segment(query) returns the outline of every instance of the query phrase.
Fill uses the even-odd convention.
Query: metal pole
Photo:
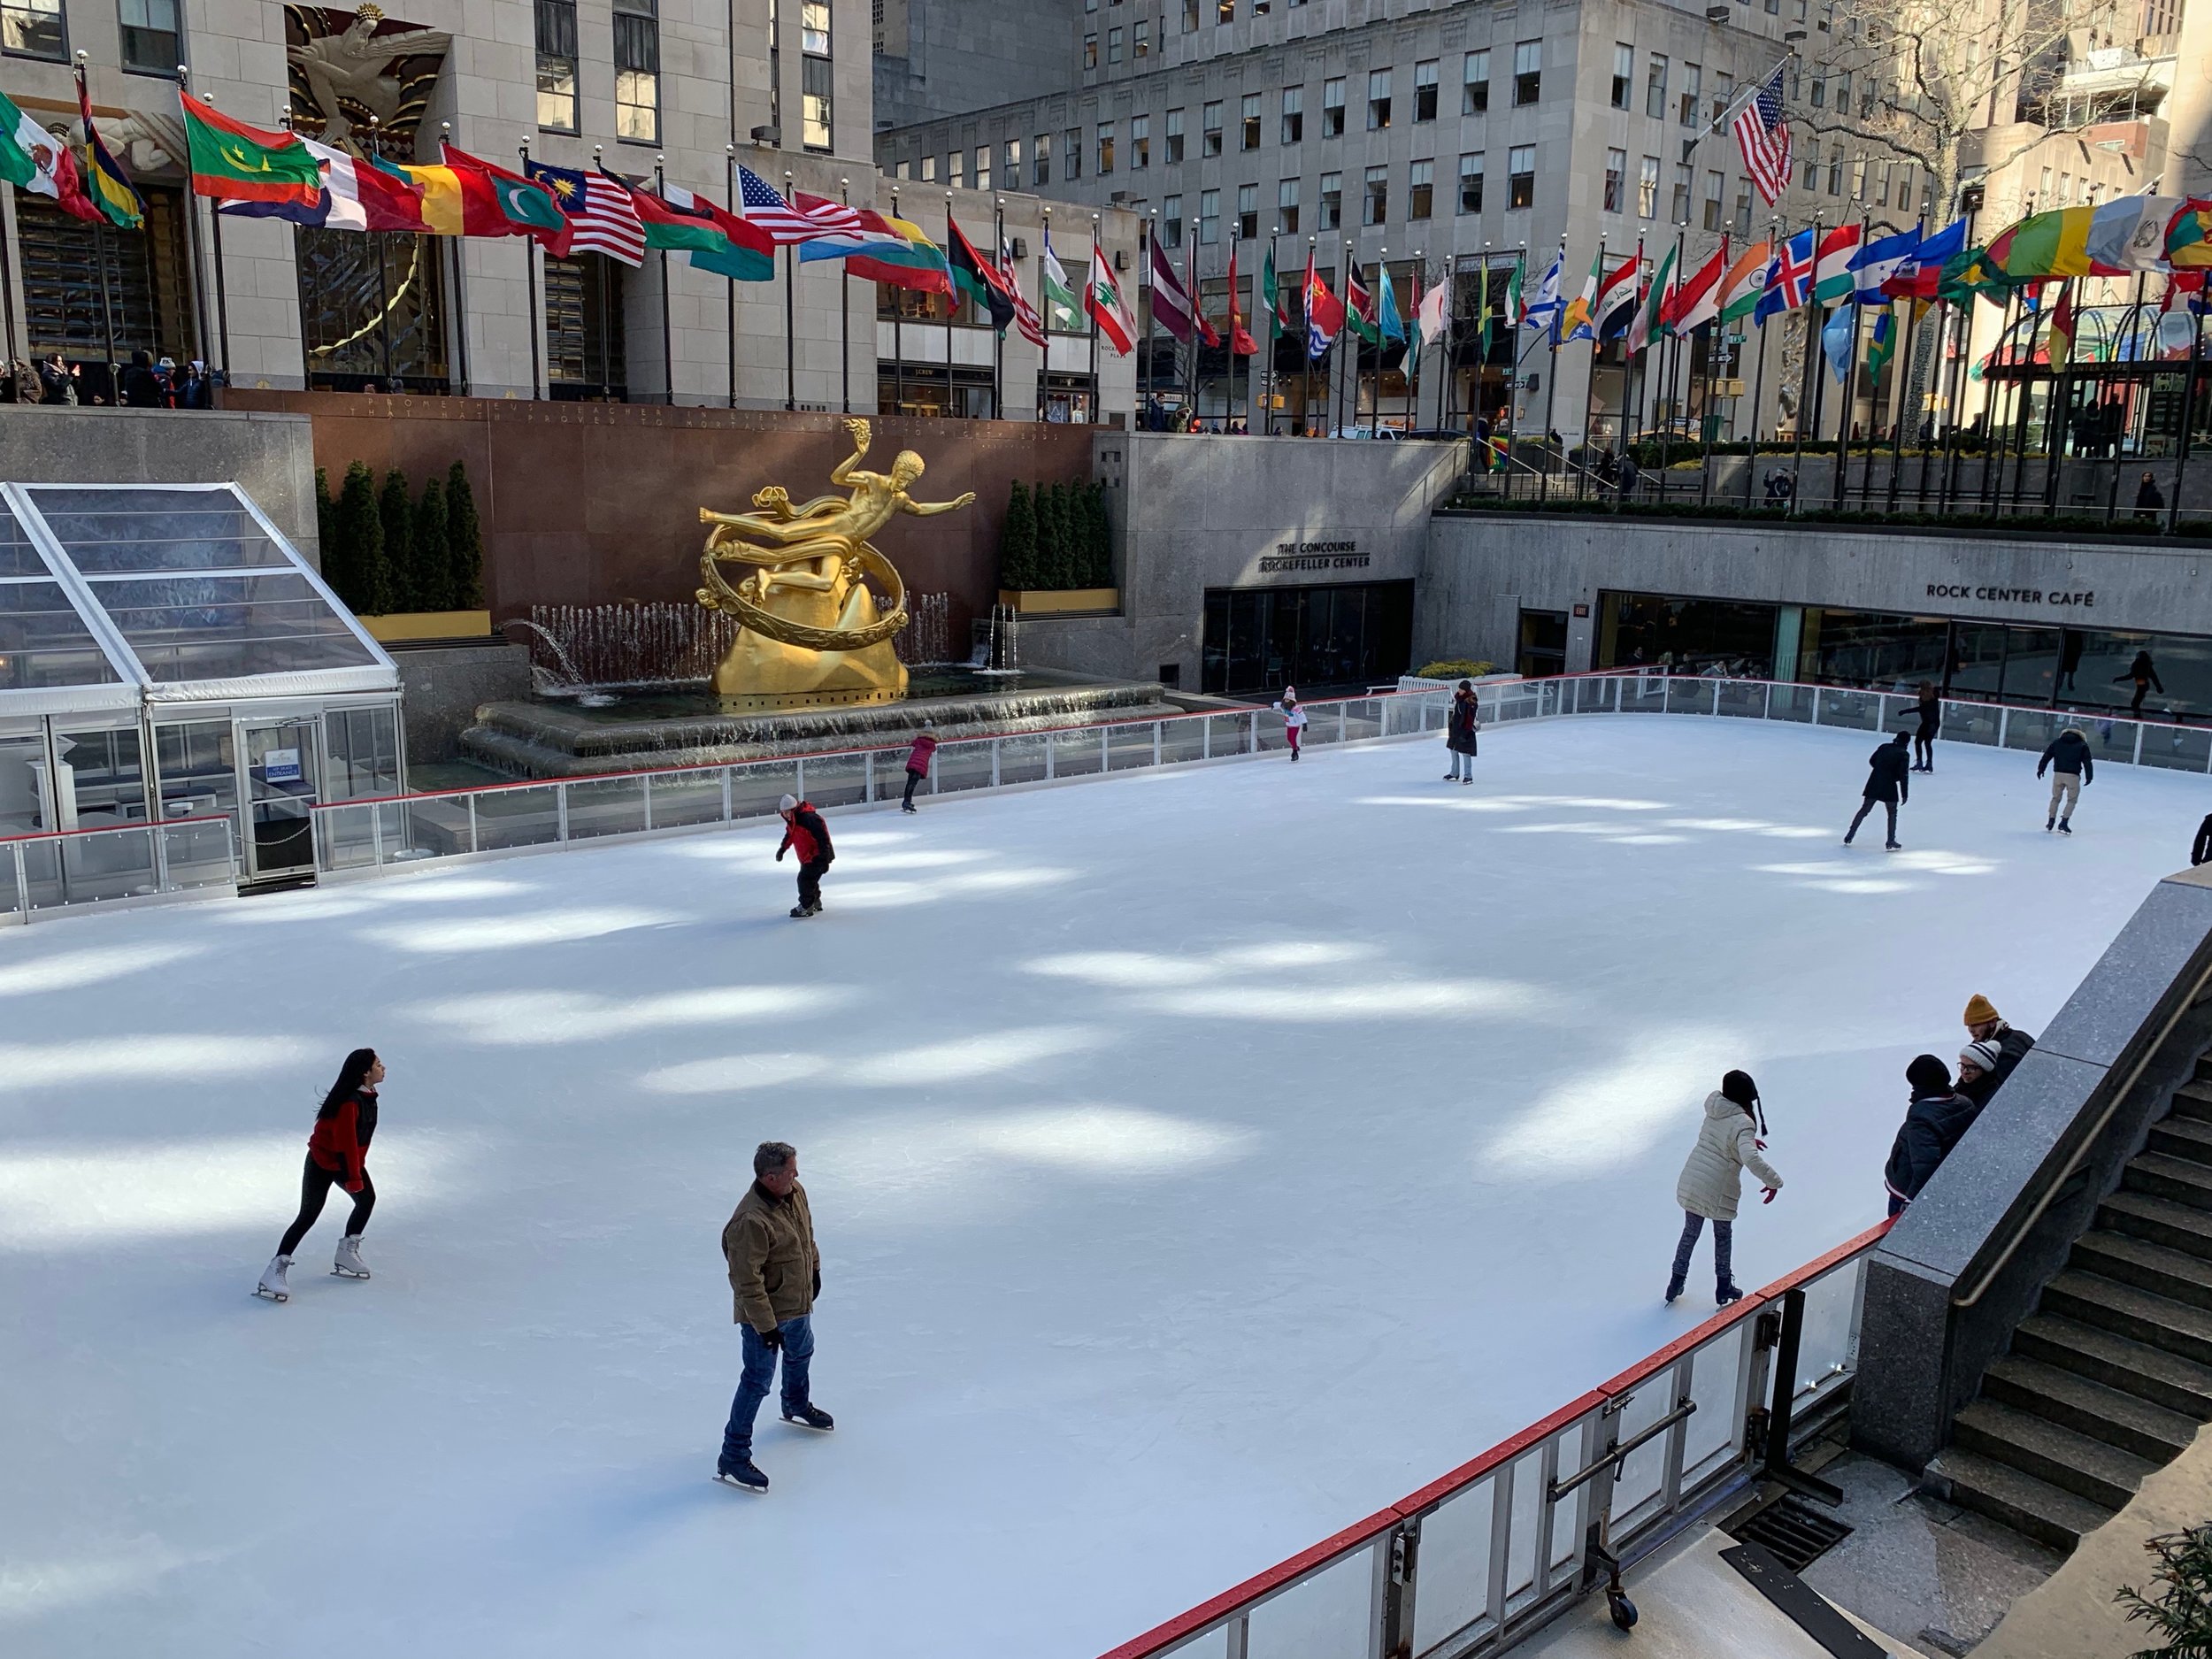
[[[904,304],[902,297],[904,290],[895,287],[893,290],[894,351],[895,364],[895,405],[890,413],[895,416],[902,413],[904,402],[904,372],[902,327]],[[899,218],[898,192],[895,187],[891,192],[892,218]]]
[[[661,326],[664,353],[664,402],[672,408],[676,400],[672,365],[672,335],[668,250],[663,249],[659,264]],[[664,155],[657,156],[655,172],[656,195],[664,197]]]
[[[211,356],[211,339],[204,272],[204,256],[200,236],[200,198],[191,190],[188,177],[184,199],[189,278],[194,300],[197,355],[204,361]],[[4,213],[0,213],[0,316],[5,319],[8,364],[12,365],[16,358],[12,310],[12,288],[10,276]],[[179,64],[176,73],[180,91],[188,87],[188,67]],[[280,123],[289,131],[289,116],[288,111],[280,112]]]
[[[1379,430],[1383,357],[1386,343],[1380,331],[1379,299],[1383,283],[1386,278],[1386,247],[1379,248],[1377,266],[1377,281],[1371,294],[1377,305],[1377,364],[1376,379],[1370,414],[1370,436],[1377,435]],[[1356,424],[1356,401],[1355,406],[1355,424]]]
[[[954,317],[959,303],[958,288],[956,284],[946,295],[947,305],[945,333],[945,413],[948,418],[953,413],[953,334]],[[949,189],[944,193],[949,247],[952,227],[953,192]]]
[[[791,244],[785,246],[785,280],[787,360],[787,411],[795,411],[795,255]],[[794,177],[793,170],[786,169],[785,200],[790,200]],[[948,374],[949,387],[949,348]]]
[[[2053,390],[2047,399],[2046,419],[2046,476],[2042,493],[2046,510],[2055,510],[2059,489],[2066,432],[2062,417],[2070,412],[2072,396],[2071,343],[2070,340],[2064,365],[2053,362]],[[2074,286],[2070,280],[2062,286],[2062,293],[2069,293]],[[2079,314],[2077,309],[2077,328]]]
[[[1752,506],[1759,431],[1759,406],[1763,387],[1766,342],[1765,324],[1758,319],[1755,306],[1751,316],[1760,336],[1753,383],[1751,412],[1746,454],[1745,503],[1747,510]],[[1782,247],[1779,227],[1782,221],[1778,216],[1770,217],[1769,242],[1770,250]]]
[[[2198,371],[2201,357],[2202,311],[2199,303],[2204,294],[2201,288],[2185,296],[2184,307],[2190,321],[2192,339],[2188,367],[2185,376],[2172,497],[2168,510],[2167,530],[2170,534],[2177,532],[2193,432]],[[0,266],[4,265],[4,250],[0,250]]]
[[[727,384],[727,407],[734,410],[738,380],[738,368],[735,340],[737,330],[736,283],[733,280],[726,284],[726,338]],[[741,197],[736,178],[736,147],[733,142],[726,144],[726,194],[735,212]],[[735,37],[733,32],[732,50],[735,52]],[[895,196],[894,192],[894,211],[895,215]]]
[[[1089,319],[1088,372],[1090,382],[1090,424],[1103,425],[1102,395],[1098,371],[1098,350],[1099,331],[1096,307],[1090,291],[1090,273],[1087,268],[1085,279],[1085,311]],[[1094,261],[1102,257],[1101,242],[1101,216],[1094,212],[1092,216]]]
[[[1823,309],[1815,299],[1822,237],[1820,215],[1813,217],[1810,256],[1812,264],[1804,305],[1805,320],[1800,398],[1797,416],[1790,495],[1786,510],[1789,516],[1795,517],[1801,494],[1800,488],[1806,434],[1809,420],[1816,422],[1818,385],[1815,363],[1817,352],[1816,317]],[[1815,405],[1809,411],[1809,402]]]
[[[1003,367],[1004,328],[995,328],[992,419],[1005,419],[1003,398]],[[995,263],[1006,245],[1003,225],[1003,196],[995,197],[995,241],[990,257]]]
[[[1592,443],[1592,426],[1594,401],[1594,377],[1602,342],[1600,334],[1601,319],[1594,315],[1589,320],[1592,332],[1586,377],[1586,390],[1583,427],[1583,445],[1586,456],[1586,469]],[[1597,251],[1597,292],[1593,297],[1598,303],[1602,304],[1606,274],[1605,255],[1606,244],[1601,236]],[[1577,493],[1583,494],[1579,485]]]
[[[1303,361],[1299,436],[1310,427],[1312,357],[1310,350],[1311,329],[1309,311],[1310,295],[1302,288],[1301,299],[1301,322],[1307,341],[1301,346]],[[1317,247],[1317,237],[1310,235],[1309,271],[1312,269]]]
[[[1832,482],[1832,504],[1839,511],[1842,508],[1847,480],[1848,445],[1856,397],[1860,315],[1854,280],[1854,291],[1845,296],[1844,303],[1849,309],[1851,335],[1843,388],[1840,398],[1835,472]],[[1863,249],[1866,239],[1867,216],[1863,211],[1859,245]],[[1816,250],[1816,276],[1817,273],[1817,253]]]
[[[8,371],[12,373],[18,357],[14,320],[14,297],[6,221],[11,207],[0,207],[0,319],[4,321]],[[191,269],[196,299],[197,303],[200,349],[204,356],[207,350],[207,320],[204,292],[201,283],[198,238],[198,199],[188,193],[187,196],[193,256]]]
[[[850,330],[851,309],[849,273],[844,261],[841,261],[841,310],[842,317],[841,380],[842,410],[845,414],[851,413],[851,392],[850,379],[851,352]],[[841,202],[849,209],[849,179],[841,178]]]
[[[1663,504],[1665,497],[1665,473],[1670,463],[1672,419],[1671,410],[1676,379],[1675,366],[1669,349],[1676,337],[1671,329],[1660,342],[1659,352],[1661,367],[1660,386],[1655,402],[1660,433],[1660,465],[1659,498]],[[1674,257],[1671,267],[1674,286],[1678,289],[1681,282],[1686,236],[1685,230],[1678,227]]]
[[[451,250],[453,276],[455,365],[457,369],[457,394],[465,396],[469,392],[465,276],[463,263],[463,242],[454,238]],[[442,149],[449,144],[451,127],[450,122],[442,122]],[[449,386],[456,385],[455,377],[449,375]]]
[[[1540,501],[1548,499],[1552,456],[1551,449],[1555,424],[1559,337],[1559,312],[1555,294],[1555,304],[1548,319],[1547,331],[1549,336],[1542,454],[1544,458],[1542,476],[1540,480]],[[1561,240],[1559,266],[1563,276],[1563,256],[1566,246],[1566,237],[1563,232]]]
[[[2107,525],[2115,522],[2124,464],[2122,458],[2125,428],[2132,421],[2124,419],[2122,429],[2115,433],[2113,438],[2113,469],[2107,505]],[[2144,296],[2145,273],[2139,271],[2136,277],[2133,298],[2126,313],[2122,332],[2116,335],[2114,354],[2116,361],[2119,341],[2129,339],[2139,326]],[[2141,383],[2148,387],[2147,379]]]

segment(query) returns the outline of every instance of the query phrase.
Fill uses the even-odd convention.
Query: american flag
[[[526,163],[526,176],[547,188],[571,225],[570,252],[597,251],[634,268],[641,266],[645,245],[644,231],[627,190],[606,177],[531,161]]]
[[[795,205],[748,167],[739,166],[740,215],[770,235],[777,246],[803,243],[826,233],[858,230],[862,224],[856,211],[820,197],[802,197],[804,205]]]
[[[1792,151],[1790,130],[1784,116],[1782,88],[1786,65],[1778,65],[1770,77],[1745,104],[1732,125],[1748,174],[1769,206],[1774,204],[1790,182]]]
[[[1014,301],[1016,323],[1020,334],[1033,344],[1041,348],[1046,345],[1045,329],[1039,313],[1021,290],[1017,275],[1014,257],[1010,242],[1002,235],[999,269],[1006,282]]]

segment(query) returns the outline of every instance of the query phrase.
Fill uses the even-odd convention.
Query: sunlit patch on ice
[[[1825,828],[1778,824],[1756,819],[1710,818],[1672,818],[1663,821],[1663,827],[1723,833],[1741,833],[1783,839],[1824,839],[1834,832]]]
[[[1500,833],[1532,835],[1560,834],[1587,836],[1618,843],[1634,845],[1676,844],[1688,841],[1687,836],[1640,831],[1628,825],[1603,822],[1561,822],[1557,823],[1517,823],[1503,826]]]
[[[1566,1076],[1476,1151],[1478,1173],[1554,1174],[1581,1179],[1637,1162],[1663,1136],[1679,1127],[1694,1133],[1700,1104],[1729,1068],[1747,1065],[1752,1058],[1740,1034],[1724,1027],[1678,1027],[1653,1031],[1610,1030],[1603,1033],[1623,1050],[1623,1057]]]
[[[320,1051],[317,1046],[301,1039],[265,1036],[175,1035],[132,1036],[127,1041],[105,1037],[59,1042],[0,1045],[0,1091],[30,1090],[71,1084],[147,1080],[180,1087],[273,1070],[305,1060]]]
[[[822,1075],[830,1069],[830,1062],[821,1056],[796,1054],[738,1054],[681,1063],[649,1071],[639,1079],[641,1087],[657,1093],[687,1095],[719,1094],[778,1087]]]
[[[1139,1005],[1149,1013],[1190,1018],[1217,1018],[1297,1024],[1322,1020],[1362,1020],[1426,1018],[1437,1015],[1506,1017],[1540,1014],[1553,1000],[1540,989],[1513,982],[1485,979],[1407,979],[1312,985],[1207,985],[1141,998]]]
[[[684,919],[672,913],[632,907],[605,907],[531,911],[509,915],[400,925],[368,930],[368,938],[392,949],[424,954],[455,954],[569,942],[644,927],[662,926]]]
[[[862,1084],[914,1087],[970,1079],[1018,1071],[1036,1063],[1106,1046],[1110,1033],[1094,1026],[1044,1026],[988,1033],[873,1055],[839,1071],[839,1080]]]
[[[17,1560],[0,1564],[0,1621],[32,1619],[116,1597],[142,1595],[152,1589],[157,1579],[180,1567],[219,1560],[216,1554],[188,1555],[148,1540],[123,1547],[111,1554],[42,1562]]]
[[[61,952],[0,967],[0,997],[71,989],[113,980],[131,974],[166,966],[205,953],[204,945],[150,943],[137,945],[103,947]]]
[[[1371,943],[1344,941],[1280,941],[1227,948],[1208,955],[1169,955],[1125,950],[1076,952],[1036,958],[1025,964],[1030,972],[1051,977],[1072,979],[1107,987],[1142,990],[1174,986],[1202,984],[1225,974],[1276,973],[1300,969],[1336,969],[1378,956],[1379,949]]]
[[[825,895],[833,910],[894,908],[952,898],[1013,893],[1061,884],[1074,879],[1073,871],[1037,866],[1013,866],[956,872],[940,876],[916,879],[838,881],[834,867],[825,883]]]
[[[516,991],[443,1000],[400,1010],[417,1018],[453,1027],[456,1035],[487,1046],[518,1046],[603,1040],[649,1030],[803,1015],[818,1009],[826,1010],[850,1002],[855,993],[845,987],[813,985],[708,987],[629,998],[558,990]]]

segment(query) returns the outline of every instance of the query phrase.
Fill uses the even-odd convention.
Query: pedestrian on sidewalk
[[[1478,734],[1481,725],[1479,697],[1469,679],[1462,679],[1455,692],[1448,716],[1448,747],[1451,755],[1451,769],[1444,780],[1473,783],[1473,764],[1478,750]]]
[[[1878,748],[1869,757],[1870,775],[1864,787],[1862,803],[1843,840],[1843,846],[1851,846],[1858,828],[1878,802],[1886,810],[1887,824],[1886,850],[1901,849],[1896,837],[1898,808],[1909,799],[1909,757],[1907,749],[1911,734],[1900,732],[1892,741]]]
[[[2055,825],[2060,833],[2070,835],[2070,815],[2078,808],[2082,787],[2093,780],[2093,762],[2086,738],[2077,727],[2070,726],[2062,729],[2044,750],[2035,774],[2039,781],[2048,769],[2053,774],[2046,830],[2050,832]]]
[[[1909,1063],[1905,1075],[1912,1092],[1906,1117],[1895,1138],[1885,1171],[1889,1215],[1894,1218],[1915,1200],[1962,1137],[1982,1109],[1973,1099],[1953,1089],[1949,1072],[1939,1057],[1923,1053]]]
[[[332,1186],[339,1186],[355,1200],[334,1259],[334,1276],[364,1280],[372,1277],[359,1256],[359,1243],[376,1202],[376,1191],[365,1168],[365,1155],[377,1127],[379,1107],[378,1087],[387,1075],[385,1066],[374,1049],[362,1047],[349,1053],[318,1110],[303,1171],[301,1200],[297,1214],[282,1236],[277,1252],[256,1286],[255,1294],[280,1303],[288,1301],[288,1272],[297,1248],[321,1214]]]
[[[821,1267],[805,1189],[798,1182],[797,1152],[787,1142],[762,1142],[754,1156],[755,1179],[724,1227],[721,1242],[733,1300],[733,1319],[741,1327],[742,1372],[726,1429],[715,1479],[756,1493],[766,1492],[769,1479],[752,1462],[753,1426],[781,1359],[781,1417],[787,1423],[822,1432],[833,1429],[833,1418],[810,1402],[810,1362],[815,1349],[810,1317],[821,1289]]]
[[[787,827],[775,857],[780,863],[787,851],[796,851],[800,862],[797,878],[799,902],[789,913],[794,919],[818,915],[822,909],[820,879],[833,861],[834,851],[826,825],[813,804],[787,794],[780,798],[779,813]]]
[[[1295,763],[1300,758],[1302,733],[1309,721],[1306,711],[1299,703],[1294,687],[1286,686],[1281,700],[1271,704],[1272,710],[1282,714],[1285,720],[1286,739],[1292,761]]]
[[[910,748],[905,763],[906,779],[901,810],[910,813],[918,811],[912,800],[917,787],[927,778],[938,743],[932,721],[926,718]]]
[[[1914,737],[1915,763],[1911,770],[1925,773],[1932,773],[1932,744],[1939,731],[1941,705],[1939,696],[1933,683],[1923,680],[1920,685],[1916,710],[1917,724]]]
[[[1717,1303],[1724,1307],[1741,1299],[1742,1292],[1732,1281],[1732,1226],[1739,1210],[1741,1172],[1747,1167],[1763,1186],[1763,1202],[1771,1203],[1784,1180],[1763,1158],[1764,1125],[1756,1085],[1747,1072],[1733,1069],[1724,1075],[1719,1090],[1705,1098],[1703,1122],[1678,1180],[1677,1198],[1686,1216],[1664,1299],[1670,1305],[1682,1294],[1697,1241],[1708,1219],[1713,1224]]]

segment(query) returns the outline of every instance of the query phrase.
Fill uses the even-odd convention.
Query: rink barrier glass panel
[[[1886,1223],[1719,1313],[1678,1340],[1431,1485],[1109,1654],[1105,1659],[1162,1659],[1169,1654],[1241,1659],[1368,1659],[1379,1653],[1449,1659],[1504,1653],[1605,1582],[1601,1567],[1584,1555],[1585,1541],[1597,1527],[1629,1571],[1684,1522],[1747,1486],[1765,1453],[1755,1431],[1786,1394],[1796,1424],[1834,1401],[1855,1371],[1866,1264],[1888,1228]],[[1800,1346],[1796,1377],[1775,1379],[1771,1367],[1793,1320]]]
[[[46,912],[204,891],[236,891],[237,859],[234,819],[225,815],[0,839],[0,920],[23,922]]]

